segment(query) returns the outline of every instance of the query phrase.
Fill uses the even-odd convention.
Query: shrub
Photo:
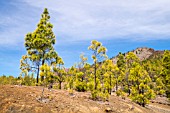
[[[76,84],[75,89],[80,92],[83,92],[87,90],[87,86],[85,82],[76,82]]]

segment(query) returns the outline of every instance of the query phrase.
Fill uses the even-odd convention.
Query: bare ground
[[[104,113],[108,112],[119,113],[170,113],[170,106],[162,104],[155,102],[148,105],[145,108],[138,105],[132,102],[128,99],[126,98],[125,100],[119,97],[115,96],[114,95],[110,96],[109,102],[94,101],[90,99],[90,93],[88,92],[74,92],[74,95],[70,95],[68,91],[64,90],[60,90],[52,89],[51,91],[45,88],[44,97],[41,101],[42,89],[42,87],[24,86],[1,85],[0,85],[0,113]]]

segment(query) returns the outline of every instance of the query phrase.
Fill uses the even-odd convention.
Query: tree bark
[[[111,84],[112,86],[111,81],[111,73],[110,76],[110,92],[109,92],[111,96],[111,91],[112,89]]]
[[[41,76],[41,81],[44,81],[44,76]],[[42,60],[42,65],[44,65],[45,61],[45,59]]]
[[[96,60],[95,62],[95,68],[94,72],[95,70],[94,75],[94,81],[95,85],[94,83],[95,87],[95,91],[97,89],[96,76],[96,71],[97,69],[96,64]]]
[[[129,82],[128,83],[128,95],[130,95],[131,94]]]
[[[116,79],[116,92],[118,89],[118,83]]]
[[[39,81],[39,66],[38,64],[37,75],[37,84]]]
[[[59,81],[59,89],[61,89],[61,87],[62,81]]]

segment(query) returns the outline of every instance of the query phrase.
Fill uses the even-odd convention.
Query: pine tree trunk
[[[116,79],[116,92],[118,89],[118,83]]]
[[[110,76],[110,91],[109,92],[111,96],[112,87],[111,86],[112,86],[111,81],[111,74]]]
[[[59,81],[59,89],[61,89],[61,87],[62,81]]]
[[[95,91],[97,89],[96,76],[97,67],[96,66],[96,62],[95,60],[95,64],[94,77],[94,81],[95,85],[94,83],[95,87]]]
[[[41,81],[44,81],[44,76],[41,76]],[[43,66],[45,62],[45,61],[43,58],[42,63]]]
[[[39,81],[39,66],[38,64],[37,76],[37,84]]]
[[[130,90],[130,86],[128,81],[128,95],[130,95],[131,91]]]

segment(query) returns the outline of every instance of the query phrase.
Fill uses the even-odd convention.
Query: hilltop
[[[140,47],[138,48],[134,49],[136,50],[129,51],[126,53],[122,53],[126,56],[129,52],[133,52],[141,61],[149,59],[151,59],[155,56],[162,56],[164,52],[163,50],[155,50],[152,48],[144,47]],[[111,58],[111,60],[112,60],[114,64],[116,64],[118,56],[119,55],[116,56]]]

